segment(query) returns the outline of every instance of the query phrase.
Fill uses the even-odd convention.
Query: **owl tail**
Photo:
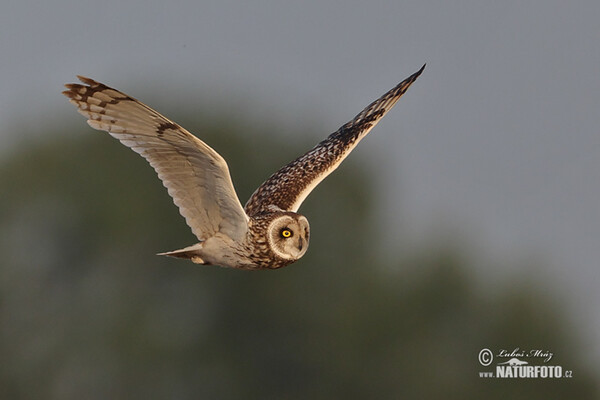
[[[173,251],[168,252],[158,253],[157,255],[167,256],[172,257],[184,259],[188,259],[197,264],[206,264],[204,260],[200,256],[200,251],[202,248],[202,243],[197,243],[197,244],[181,249]]]

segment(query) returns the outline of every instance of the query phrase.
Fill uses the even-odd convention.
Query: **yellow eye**
[[[288,238],[292,236],[292,231],[288,229],[283,229],[281,232],[281,236],[284,238]]]

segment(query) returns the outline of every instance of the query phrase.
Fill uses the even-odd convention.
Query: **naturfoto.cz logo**
[[[479,372],[480,378],[540,378],[544,379],[551,378],[572,378],[572,370],[565,370],[561,365],[546,365],[553,358],[554,353],[545,350],[535,349],[524,351],[519,348],[509,351],[502,349],[498,351],[494,354],[490,349],[484,348],[479,352],[478,357],[479,363],[485,367],[491,366],[495,359],[496,361],[495,370]],[[540,362],[543,365],[533,365]]]

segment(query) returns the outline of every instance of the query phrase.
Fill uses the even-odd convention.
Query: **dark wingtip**
[[[424,70],[427,64],[425,63],[414,75],[413,73],[414,78],[417,78]]]
[[[408,88],[412,83],[414,83],[424,70],[426,66],[426,64],[424,64],[419,70],[411,75],[399,84],[395,89],[400,88],[401,90],[401,94],[403,94]]]
[[[100,83],[90,78],[86,77],[82,75],[76,75],[79,80],[84,83],[90,86],[96,86]]]
[[[402,86],[405,90],[413,83],[414,83],[424,70],[426,66],[426,64],[424,64],[421,68],[399,84],[398,87]]]

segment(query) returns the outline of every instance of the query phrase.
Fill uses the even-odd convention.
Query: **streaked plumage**
[[[83,84],[66,84],[67,90],[63,92],[87,119],[92,128],[106,131],[146,159],[155,170],[199,242],[183,249],[160,254],[192,260],[196,263],[246,269],[267,269],[280,268],[296,261],[305,254],[309,241],[309,225],[305,217],[296,213],[303,201],[318,184],[339,166],[342,161],[392,107],[423,71],[424,67],[371,104],[355,117],[308,152],[280,169],[262,184],[243,207],[236,194],[226,161],[209,146],[180,126],[132,97],[86,77],[78,76]]]

